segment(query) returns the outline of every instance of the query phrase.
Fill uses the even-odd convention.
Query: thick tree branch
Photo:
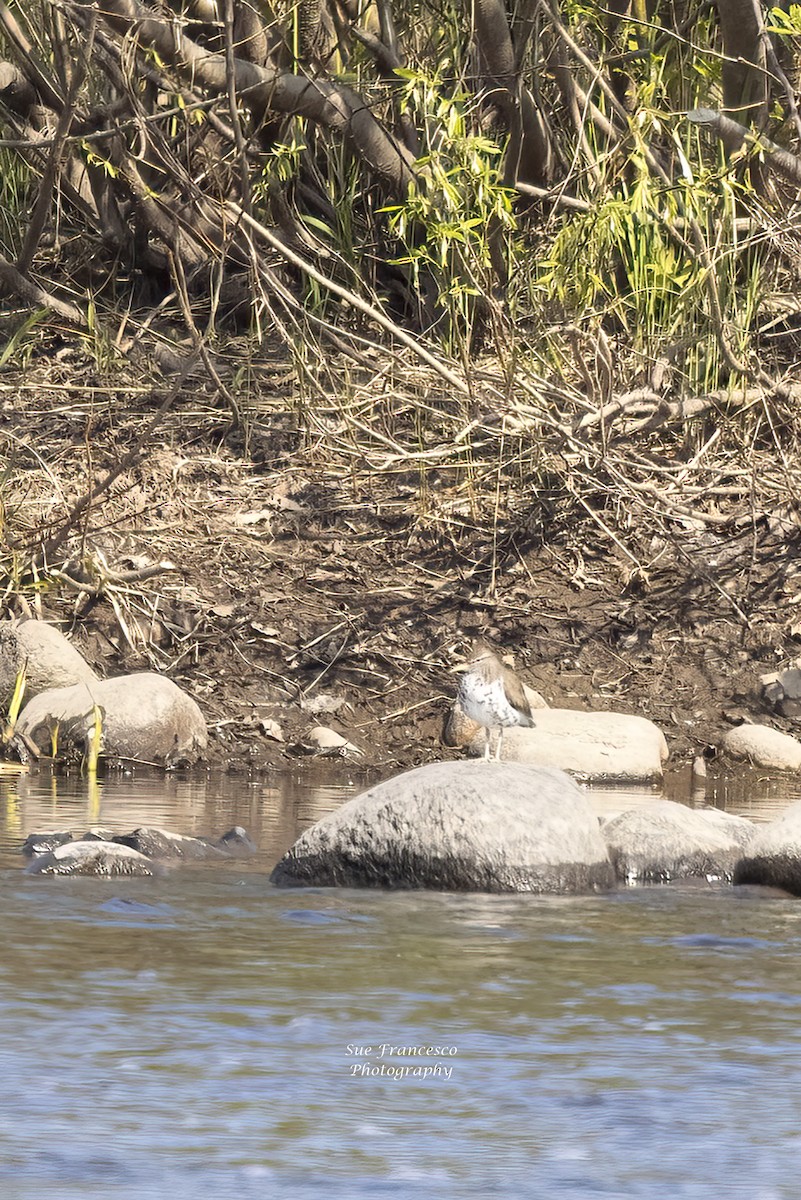
[[[761,36],[762,26],[761,6],[752,0],[716,0],[726,57],[722,65],[724,104],[731,117],[738,121],[745,121],[757,128],[762,128],[767,117],[768,95],[765,46]]]
[[[714,110],[702,108],[690,111],[687,115],[688,120],[711,129],[730,150],[736,150],[743,146],[758,151],[761,159],[770,170],[796,184],[801,186],[801,159],[770,140],[754,132],[728,117]]]
[[[321,79],[305,77],[236,58],[234,64],[236,93],[258,121],[270,112],[301,116],[349,140],[355,151],[395,197],[403,197],[413,179],[412,160],[407,150],[389,134],[374,115],[364,98],[350,88]],[[127,35],[136,36],[141,44],[155,49],[163,61],[168,62],[195,87],[205,87],[224,96],[227,89],[225,56],[209,52],[179,32],[173,24],[160,18],[134,0],[103,0],[98,6],[105,20],[114,28]]]

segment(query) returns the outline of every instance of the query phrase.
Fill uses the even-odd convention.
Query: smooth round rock
[[[98,681],[98,676],[78,651],[57,628],[42,621],[30,619],[0,621],[0,701],[5,705],[10,700],[19,671],[26,665],[26,680],[25,697],[29,699],[46,690],[70,686],[83,682],[92,683]]]
[[[522,762],[545,767],[556,767],[587,780],[625,782],[661,781],[668,748],[663,732],[652,722],[641,716],[609,712],[593,712],[548,708],[533,713],[534,728],[512,728],[505,731],[502,750],[504,760]],[[485,750],[483,733],[471,743],[470,752],[478,757]]]
[[[754,834],[734,873],[734,884],[752,884],[780,888],[797,896],[801,896],[801,802],[795,802],[771,822],[755,826]]]
[[[101,709],[102,756],[170,766],[193,764],[204,753],[207,743],[206,722],[196,702],[171,680],[154,673],[144,672],[40,693],[27,704],[20,715],[17,728],[38,744],[43,751],[49,752],[51,732],[58,725],[58,735],[85,750],[95,719],[94,704]]]
[[[754,765],[770,770],[801,770],[801,741],[768,726],[753,724],[744,724],[733,728],[725,734],[720,746],[721,753],[739,760],[746,760]]]
[[[369,789],[307,830],[273,870],[272,881],[283,886],[336,886],[433,889],[451,891],[570,893],[610,887],[613,873],[591,804],[586,794],[562,771],[488,762],[442,762],[416,768]]]
[[[601,832],[618,879],[627,883],[665,883],[678,879],[696,877],[719,880],[730,880],[755,827],[751,822],[716,810],[695,810],[671,801],[657,799],[652,803],[618,814],[602,824]]]

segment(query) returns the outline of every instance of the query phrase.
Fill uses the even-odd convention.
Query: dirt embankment
[[[156,441],[78,516],[43,575],[46,585],[23,573],[7,589],[6,613],[24,609],[61,622],[102,674],[150,668],[165,672],[197,698],[211,726],[210,762],[247,770],[303,764],[311,727],[330,725],[362,748],[365,767],[393,770],[448,754],[439,741],[455,681],[450,669],[477,636],[515,655],[518,672],[553,705],[641,713],[662,726],[677,765],[713,741],[733,719],[764,719],[757,678],[787,661],[797,649],[801,623],[795,575],[797,526],[752,528],[723,538],[688,520],[671,539],[650,545],[636,571],[613,537],[600,537],[598,521],[577,522],[573,511],[553,505],[544,528],[537,500],[504,527],[488,519],[497,496],[476,487],[465,500],[457,538],[443,513],[455,511],[447,474],[346,472],[289,429],[285,412],[255,421],[246,441],[229,431],[219,412],[200,402],[163,422]],[[7,566],[22,562],[43,529],[52,533],[137,438],[146,415],[97,398],[87,386],[46,392],[28,382],[5,399],[3,418],[8,435],[26,448],[13,457],[6,495]]]

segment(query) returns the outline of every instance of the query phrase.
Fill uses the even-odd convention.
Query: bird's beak
[[[469,663],[461,663],[455,665],[448,669],[449,673],[463,673],[469,669]]]

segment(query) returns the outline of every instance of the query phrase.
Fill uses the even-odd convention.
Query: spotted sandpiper
[[[495,758],[500,759],[504,727],[534,727],[531,709],[522,684],[514,672],[508,668],[487,647],[479,646],[470,662],[462,670],[457,699],[461,707],[468,717],[483,727],[485,731],[484,759],[489,760],[491,733],[494,728],[499,729]]]

